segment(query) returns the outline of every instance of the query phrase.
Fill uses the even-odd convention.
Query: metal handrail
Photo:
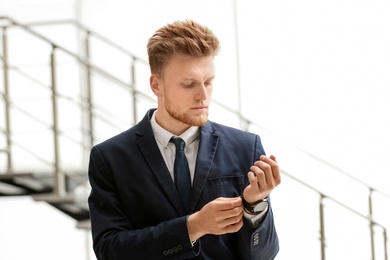
[[[373,187],[367,183],[363,181],[344,170],[317,156],[312,153],[306,151],[302,149],[298,149],[302,152],[310,157],[316,161],[329,167],[346,176],[356,182],[366,187],[370,190],[377,192],[381,194],[385,197],[389,199],[390,199],[390,195],[380,190]]]
[[[31,22],[27,25],[32,26],[46,26],[51,25],[68,24],[72,24],[83,31],[97,38],[106,43],[115,49],[123,53],[128,56],[135,61],[138,61],[146,65],[148,65],[147,61],[137,56],[130,52],[126,49],[98,33],[92,30],[76,21],[72,20],[58,20],[60,21],[48,22],[50,21],[36,22]],[[246,117],[245,117],[238,111],[232,108],[217,100],[213,99],[213,102],[227,111],[235,115],[236,116],[247,125],[252,124],[252,121]],[[149,99],[154,100],[147,95],[140,91],[137,93]],[[116,78],[115,80],[120,82],[120,84],[127,86],[127,84]],[[86,60],[84,65],[90,65]],[[20,25],[15,22],[12,20],[14,25]],[[44,38],[49,40],[46,37]]]
[[[33,30],[28,26],[21,24],[10,18],[6,17],[0,17],[0,20],[5,19],[10,21],[12,26],[16,26],[19,28],[21,28],[37,38],[51,45],[56,49],[61,51],[73,58],[83,65],[87,66],[89,67],[106,78],[114,82],[121,87],[133,89],[135,87],[119,79],[103,69],[91,63],[87,60],[81,57],[75,53],[65,48],[60,45],[53,42],[48,38],[38,33]],[[137,94],[141,95],[146,98],[153,100],[151,97],[139,91],[135,90]],[[7,26],[0,26],[0,27],[9,27]],[[138,59],[134,55],[133,58]]]
[[[342,207],[364,219],[369,221],[381,228],[386,229],[386,227],[380,223],[354,209],[350,207],[331,196],[326,194],[318,189],[295,177],[291,174],[284,170],[281,170],[282,173],[300,184],[304,186],[308,189],[316,193],[317,193],[323,197],[330,200],[336,204]]]
[[[17,106],[15,102],[10,101],[9,104],[11,106],[35,121],[49,128],[51,126],[45,122],[34,115],[18,106]],[[30,75],[21,71],[21,69],[16,66],[8,66],[10,70],[11,69],[18,72],[21,75],[26,78],[49,90],[51,86],[45,85],[47,84],[41,82],[34,78]],[[85,108],[86,106],[82,100],[73,98],[73,97],[58,93],[57,94],[58,97],[68,101],[76,105],[82,106]],[[93,116],[100,119],[103,121],[108,124],[112,124],[116,129],[121,130],[120,126],[115,126],[115,123],[114,123],[105,117],[104,117],[100,115],[96,114]],[[104,114],[108,117],[114,117],[115,115],[110,114],[110,112],[102,107],[100,107],[99,110],[100,113]],[[5,96],[4,92],[0,91],[1,96]],[[1,55],[0,58],[2,58]]]
[[[56,21],[50,21],[32,22],[28,23],[28,26],[48,26],[55,25],[68,24],[72,24],[78,28],[79,29],[87,33],[88,34],[93,36],[110,46],[128,56],[131,58],[136,60],[146,65],[149,63],[145,60],[132,53],[126,49],[114,42],[110,40],[106,37],[92,30],[86,26],[74,20],[58,20]]]
[[[327,199],[358,216],[366,220],[370,223],[370,230],[371,252],[371,259],[375,260],[375,255],[374,234],[373,227],[376,226],[383,230],[384,254],[384,259],[386,260],[388,259],[387,246],[387,228],[382,224],[374,220],[372,216],[371,202],[371,192],[370,194],[370,198],[369,202],[370,206],[370,214],[367,216],[341,202],[333,197],[328,195],[324,193],[318,189],[295,177],[291,174],[282,169],[281,170],[282,173],[292,179],[296,182],[310,190],[320,195],[319,205],[320,221],[320,233],[321,255],[321,259],[325,260],[325,251],[326,243],[325,234],[324,213],[325,211],[323,201]]]

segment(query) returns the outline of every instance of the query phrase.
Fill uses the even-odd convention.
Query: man
[[[213,61],[219,50],[219,41],[209,29],[189,20],[171,23],[161,28],[150,38],[147,46],[151,71],[150,86],[157,99],[157,109],[149,110],[141,122],[128,130],[92,148],[89,169],[89,176],[92,189],[89,199],[94,250],[98,259],[106,260],[125,259],[260,259],[269,260],[275,257],[280,247],[275,229],[269,194],[280,182],[280,171],[274,155],[266,158],[259,136],[208,121],[208,113],[215,74]],[[174,148],[178,137],[185,141],[185,148]]]

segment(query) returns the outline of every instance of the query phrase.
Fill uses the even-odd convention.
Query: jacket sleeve
[[[276,230],[275,228],[273,214],[271,204],[270,195],[268,198],[269,205],[268,206],[268,210],[262,222],[258,227],[254,228],[250,225],[249,221],[244,218],[244,225],[238,233],[238,247],[239,251],[240,259],[261,259],[270,260],[275,258],[279,250],[279,242]],[[260,141],[260,137],[256,135],[255,142],[254,157],[254,161],[258,160],[261,155],[265,154],[265,152]]]
[[[239,251],[240,259],[253,259],[270,260],[275,258],[279,250],[279,242],[277,234],[275,229],[272,209],[269,204],[268,211],[263,221],[259,227],[253,228],[248,221],[244,219],[244,225],[238,233],[238,247]]]
[[[119,194],[117,191],[115,180],[113,176],[112,171],[105,161],[98,148],[94,147],[91,151],[89,167],[89,178],[92,189],[88,201],[90,210],[92,234],[93,238],[93,247],[96,255],[99,260],[142,259],[184,259],[196,256],[199,252],[199,248],[195,247],[193,248],[189,240],[186,222],[188,217],[180,217],[160,223],[155,226],[146,227],[135,230],[124,212],[122,202]],[[136,211],[141,209],[133,209]]]

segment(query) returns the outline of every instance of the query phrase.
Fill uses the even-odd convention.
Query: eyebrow
[[[179,80],[188,81],[197,81],[199,80],[193,77],[184,77]],[[215,77],[215,75],[212,76],[206,79],[206,81],[209,80],[213,80]]]

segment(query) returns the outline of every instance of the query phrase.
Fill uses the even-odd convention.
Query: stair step
[[[35,201],[42,201],[47,203],[71,217],[79,222],[84,221],[83,224],[77,224],[82,228],[88,229],[89,215],[89,209],[87,203],[87,198],[83,196],[78,196],[73,193],[69,193],[64,195],[60,195],[53,193],[52,177],[48,178],[47,175],[42,176],[38,176],[28,172],[13,173],[7,172],[0,175],[0,196],[22,196],[31,195]]]
[[[46,202],[66,214],[70,216],[78,221],[82,221],[89,220],[89,209],[87,203],[87,198],[83,198],[79,196],[75,196],[74,194],[59,195],[52,193],[48,193],[44,194],[37,194],[32,196],[35,201],[42,201]]]
[[[52,187],[47,184],[40,178],[35,176],[31,173],[7,173],[3,174],[0,174],[0,196],[20,196],[52,192]]]
[[[83,220],[78,222],[76,227],[80,229],[89,229],[87,230],[91,229],[91,223],[89,219],[87,220]]]

